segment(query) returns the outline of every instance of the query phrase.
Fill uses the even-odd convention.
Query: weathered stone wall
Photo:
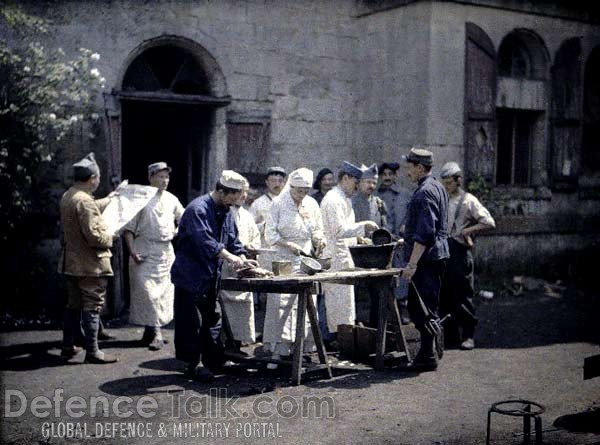
[[[192,2],[178,1],[160,1],[140,2],[131,0],[106,2],[58,2],[45,8],[31,4],[54,22],[52,44],[61,46],[70,53],[80,47],[87,47],[102,54],[99,67],[106,80],[107,90],[120,88],[120,82],[134,49],[144,42],[162,35],[172,35],[192,40],[206,49],[214,58],[222,71],[232,103],[226,111],[251,115],[272,113],[271,148],[268,164],[280,164],[289,169],[303,165],[317,169],[326,165],[334,166],[343,158],[353,158],[353,124],[355,109],[356,72],[358,40],[350,13],[352,2],[286,1],[243,2],[230,0]],[[226,156],[220,152],[216,157],[222,161]],[[226,145],[216,144],[221,152]]]

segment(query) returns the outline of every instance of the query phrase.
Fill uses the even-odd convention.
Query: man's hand
[[[288,242],[287,241],[286,246],[293,254],[298,256],[301,255],[301,252],[304,253],[303,249],[297,244],[293,242]]]
[[[402,273],[402,278],[409,282],[411,281],[417,269],[417,265],[415,264],[409,263],[405,266],[405,269]]]
[[[363,224],[365,229],[365,233],[373,232],[374,231],[378,229],[379,229],[379,227],[375,222],[371,221],[364,221]]]
[[[227,260],[234,270],[240,269],[244,267],[245,267],[245,262],[248,261],[236,255],[232,254]]]
[[[315,241],[314,244],[315,257],[320,257],[324,250],[326,245],[326,243],[324,240],[320,239]]]

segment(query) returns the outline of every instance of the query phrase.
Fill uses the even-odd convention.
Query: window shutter
[[[575,185],[578,177],[580,161],[580,150],[582,133],[581,120],[582,111],[581,62],[581,46],[579,38],[573,38],[563,43],[558,51],[551,71],[552,77],[552,101],[550,122],[551,126],[550,138],[551,138],[550,172],[555,187]]]
[[[484,31],[475,24],[467,23],[466,28],[465,86],[465,97],[464,101],[465,117],[464,136],[465,158],[465,170],[469,179],[479,174],[490,183],[494,181],[495,164],[496,121],[495,114],[497,71],[496,58],[493,43]]]

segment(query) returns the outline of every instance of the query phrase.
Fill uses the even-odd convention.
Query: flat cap
[[[447,163],[443,165],[441,171],[440,175],[442,178],[446,178],[460,174],[462,171],[458,163],[454,162],[447,162]]]
[[[96,162],[94,153],[91,152],[79,161],[72,165],[73,171],[73,176],[75,180],[80,180],[89,178],[91,176],[99,176],[100,173],[98,165]]]
[[[358,179],[362,179],[362,172],[360,168],[350,162],[344,161],[343,162],[341,170],[345,173]]]
[[[224,170],[221,175],[219,179],[219,183],[224,186],[231,189],[242,190],[246,184],[246,180],[243,176],[236,172],[232,170]]]
[[[284,168],[283,168],[279,166],[271,166],[273,167],[269,167],[267,171],[267,177],[271,175],[276,175],[287,176],[287,173]]]
[[[168,170],[168,173],[172,171],[171,167],[168,166],[166,162],[155,162],[157,163],[153,163],[148,166],[148,174],[151,175],[163,170]]]
[[[385,169],[389,169],[395,172],[400,168],[400,167],[399,163],[395,162],[383,162],[379,167],[379,172],[383,172]]]
[[[375,163],[368,167],[364,165],[361,165],[362,174],[361,179],[373,179],[377,180],[378,178],[378,169],[376,164]]]
[[[407,156],[404,156],[404,159],[408,162],[419,164],[426,166],[433,166],[433,156],[432,152],[424,149],[418,148],[412,148]]]

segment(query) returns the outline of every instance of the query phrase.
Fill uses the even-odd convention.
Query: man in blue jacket
[[[175,340],[176,358],[188,363],[186,375],[196,380],[207,381],[213,379],[213,372],[220,369],[224,362],[224,348],[220,338],[221,328],[221,309],[217,299],[222,263],[227,260],[235,269],[254,264],[245,259],[246,252],[238,237],[238,233],[232,214],[229,209],[241,196],[245,178],[233,171],[225,170],[218,181],[215,190],[192,201],[187,207],[181,219],[178,232],[179,239],[176,250],[176,258],[171,270],[171,279],[175,286],[174,314],[175,318]],[[200,366],[201,360],[204,366]]]
[[[437,369],[439,358],[435,347],[436,337],[431,322],[435,323],[438,315],[440,289],[446,260],[449,256],[448,239],[448,196],[444,186],[431,175],[431,169],[433,165],[433,154],[425,149],[412,148],[406,159],[406,175],[417,187],[408,205],[406,218],[404,258],[407,264],[402,276],[406,281],[410,282],[408,307],[411,318],[421,335],[421,346],[410,368],[416,371],[432,371]],[[420,298],[426,307],[421,306]]]

